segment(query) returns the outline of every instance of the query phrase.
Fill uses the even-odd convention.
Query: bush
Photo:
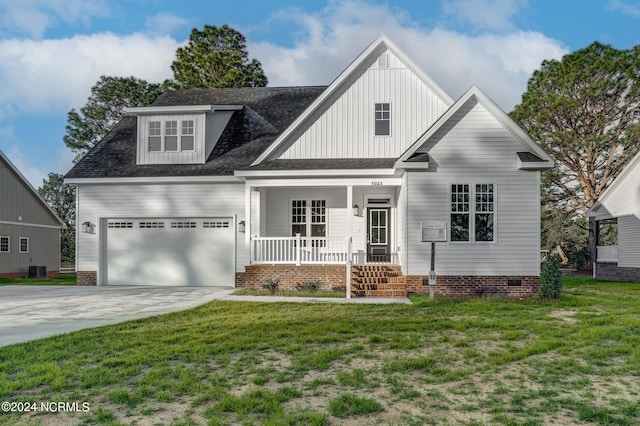
[[[591,267],[590,263],[591,259],[590,254],[590,249],[587,245],[582,247],[573,247],[565,249],[565,253],[569,261],[570,266],[575,269],[578,270],[590,269]]]
[[[544,299],[559,299],[562,293],[562,274],[560,270],[560,262],[557,256],[552,256],[543,264],[540,277],[539,288],[539,296]]]
[[[275,294],[278,289],[279,284],[280,280],[279,278],[274,279],[270,278],[267,278],[260,284],[262,289],[267,290]]]
[[[296,284],[296,288],[301,291],[307,291],[313,293],[314,293],[320,290],[324,287],[323,283],[320,279],[315,281],[305,281],[304,283],[300,284],[301,283]]]

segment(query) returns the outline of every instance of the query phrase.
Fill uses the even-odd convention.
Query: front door
[[[389,235],[390,237],[389,226],[389,218],[390,208],[368,208],[368,224],[367,247],[367,262],[391,262]]]

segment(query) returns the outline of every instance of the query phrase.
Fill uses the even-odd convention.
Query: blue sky
[[[310,1],[282,0],[212,1],[180,0],[0,0],[0,148],[37,188],[49,172],[66,173],[72,165],[73,154],[63,143],[68,110],[82,108],[99,76],[135,76],[151,82],[159,82],[172,76],[170,66],[177,48],[185,44],[193,27],[229,24],[247,37],[250,56],[260,60],[272,86],[329,84],[368,44],[384,33],[455,99],[475,83],[508,112],[517,104],[532,73],[544,59],[558,59],[597,40],[625,50],[640,44],[640,0],[340,0]]]

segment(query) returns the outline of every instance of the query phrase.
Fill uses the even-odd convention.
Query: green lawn
[[[0,414],[0,424],[167,424],[171,425],[218,424],[312,425],[341,424],[423,425],[428,424],[484,425],[591,424],[640,425],[640,283],[607,283],[575,276],[565,280],[565,293],[559,302],[480,300],[431,302],[428,296],[411,297],[415,305],[395,305],[259,303],[215,301],[189,311],[0,348],[0,401],[55,401],[88,403],[89,412],[43,414]]]
[[[7,285],[76,285],[76,274],[60,274],[58,278],[20,278],[16,279],[12,278],[0,278],[0,286]]]

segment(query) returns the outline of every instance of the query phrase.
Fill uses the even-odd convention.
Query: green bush
[[[550,258],[543,264],[539,284],[539,296],[544,299],[559,299],[562,293],[562,274],[560,270],[560,262],[557,256],[550,256]]]
[[[262,289],[267,290],[273,293],[277,292],[280,280],[279,278],[274,279],[270,278],[267,278],[260,284]]]
[[[314,293],[324,288],[323,282],[321,280],[317,280],[315,281],[306,281],[301,284],[300,283],[296,284],[296,286],[297,290],[302,291],[307,291],[313,293]]]
[[[590,268],[590,250],[589,246],[575,247],[576,246],[565,249],[565,253],[569,261],[569,265],[573,268],[578,270],[582,270]]]

